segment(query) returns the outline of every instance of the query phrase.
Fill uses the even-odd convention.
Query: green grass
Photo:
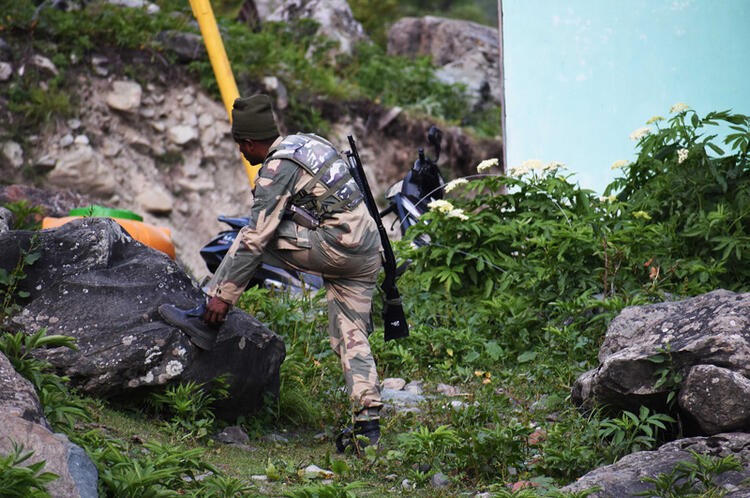
[[[218,21],[227,53],[241,93],[257,91],[264,76],[273,75],[279,78],[289,94],[289,108],[284,114],[290,128],[312,130],[325,133],[330,124],[322,114],[320,102],[370,100],[390,106],[400,106],[408,112],[423,114],[430,119],[464,127],[468,131],[484,136],[499,136],[499,114],[493,109],[476,112],[469,106],[463,88],[440,83],[435,76],[435,70],[425,57],[413,60],[386,55],[383,48],[373,43],[361,43],[352,56],[341,56],[335,60],[329,55],[334,43],[329,39],[315,35],[317,24],[304,19],[293,24],[265,23],[259,31],[253,31],[228,17],[219,17]],[[4,16],[5,36],[21,50],[53,54],[60,74],[51,81],[39,74],[30,65],[23,76],[16,76],[9,83],[9,108],[23,118],[14,134],[19,137],[35,131],[53,118],[70,116],[75,107],[75,81],[68,81],[66,75],[87,69],[87,58],[94,49],[116,51],[126,54],[141,53],[143,62],[124,62],[117,71],[145,84],[147,75],[177,65],[175,58],[156,41],[157,33],[166,30],[199,31],[191,26],[192,16],[186,2],[159,0],[161,11],[153,16],[142,9],[126,9],[98,1],[88,2],[85,9],[68,12],[43,7],[35,18],[35,4],[29,0],[21,0],[12,4]],[[192,62],[189,67],[192,76],[218,100],[220,96],[209,59]],[[42,90],[39,84],[43,79],[48,88]]]
[[[193,443],[187,446],[204,449],[203,460],[227,475],[247,482],[256,493],[265,496],[281,496],[290,491],[319,481],[300,477],[299,471],[312,464],[327,470],[346,468],[347,470],[336,476],[335,481],[343,483],[362,482],[366,484],[365,489],[357,491],[357,496],[385,496],[393,486],[398,487],[408,473],[399,472],[397,461],[387,465],[370,463],[353,455],[336,455],[332,438],[335,427],[329,426],[320,431],[310,427],[291,427],[277,426],[266,428],[266,434],[257,434],[246,446],[238,447],[215,442]],[[124,441],[174,443],[175,435],[162,430],[149,415],[135,411],[127,411],[106,405],[98,411],[96,418],[85,426],[95,428],[110,437]],[[411,416],[397,416],[383,420],[383,453],[397,447],[396,437],[417,421]],[[413,496],[451,496],[459,488],[453,487],[443,493],[428,489],[418,489],[409,494]],[[271,435],[282,436],[286,442],[275,442]],[[395,475],[385,479],[384,469]],[[267,476],[262,480],[252,479],[252,476]]]

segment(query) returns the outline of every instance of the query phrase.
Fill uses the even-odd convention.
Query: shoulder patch
[[[270,176],[275,175],[278,171],[281,164],[281,160],[277,159],[272,159],[265,163],[263,167]]]

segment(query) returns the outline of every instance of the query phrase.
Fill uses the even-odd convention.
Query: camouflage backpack
[[[354,179],[350,174],[347,161],[341,157],[337,150],[330,142],[315,134],[295,134],[287,137],[274,148],[270,152],[268,159],[287,159],[293,161],[314,177],[298,192],[292,197],[292,204],[311,212],[321,220],[345,209],[351,209],[357,206],[362,200],[362,195]],[[311,193],[313,188],[317,183],[321,183],[327,190],[321,195],[317,197]]]

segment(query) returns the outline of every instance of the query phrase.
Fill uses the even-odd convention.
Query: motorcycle
[[[428,141],[433,148],[434,154],[432,158],[426,156],[423,148],[418,148],[418,157],[403,179],[389,187],[385,195],[388,205],[380,214],[381,218],[392,213],[396,215],[397,220],[401,234],[405,234],[409,227],[417,223],[422,214],[428,211],[430,202],[443,198],[445,182],[437,164],[441,152],[442,132],[436,126],[431,126],[428,131],[427,136]],[[419,245],[423,245],[429,242],[423,239],[419,239],[414,242]]]
[[[409,227],[417,223],[421,215],[429,210],[428,203],[443,197],[445,182],[437,164],[441,152],[442,132],[436,126],[430,126],[426,137],[433,150],[433,157],[428,157],[423,148],[418,148],[418,157],[403,179],[390,186],[386,192],[387,207],[380,212],[381,218],[391,214],[395,215],[394,227],[397,222],[401,235],[405,234]],[[293,270],[288,270],[263,263],[259,267],[249,285],[288,291],[294,293],[314,292],[323,287],[323,281],[320,276]],[[240,229],[248,223],[248,217],[233,217],[221,215],[216,219],[228,225],[229,229],[222,231],[213,238],[199,251],[210,273],[214,273],[239,233]],[[421,239],[414,242],[419,245],[428,244],[427,240]]]

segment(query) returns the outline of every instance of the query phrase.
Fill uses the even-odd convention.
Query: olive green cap
[[[279,133],[273,113],[271,100],[269,96],[264,94],[257,94],[252,96],[243,98],[238,98],[233,102],[232,117],[232,134],[235,140],[241,140],[245,139],[256,140],[265,140],[277,137]]]

